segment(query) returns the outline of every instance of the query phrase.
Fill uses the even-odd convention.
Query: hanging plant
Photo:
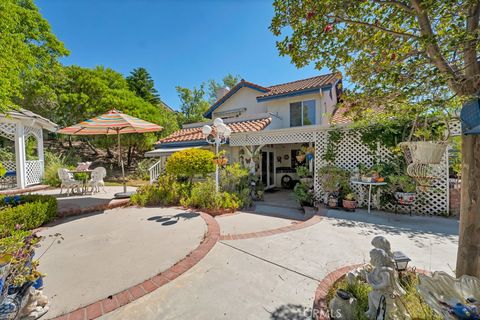
[[[416,180],[420,190],[425,191],[431,186],[433,180],[437,179],[436,169],[441,162],[446,151],[448,145],[447,141],[450,135],[448,118],[443,122],[432,123],[427,117],[425,117],[423,126],[418,126],[418,116],[414,121],[408,141],[400,143],[399,146],[403,150],[405,158],[408,164],[407,169],[407,174]]]
[[[224,166],[228,163],[228,159],[224,150],[221,150],[213,159],[213,163],[220,166]]]

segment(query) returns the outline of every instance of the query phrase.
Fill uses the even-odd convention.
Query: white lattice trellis
[[[13,123],[0,123],[0,136],[1,136],[13,141],[15,137],[16,125]]]
[[[322,194],[319,178],[316,173],[317,169],[327,165],[322,156],[325,152],[328,141],[329,130],[322,128],[313,128],[310,130],[300,129],[275,132],[264,132],[252,134],[240,134],[232,135],[230,142],[230,146],[244,146],[270,144],[303,143],[314,142],[315,146],[315,191],[317,196],[321,198]],[[393,156],[386,148],[380,146],[375,154],[365,145],[361,141],[358,133],[353,131],[344,130],[344,134],[341,142],[337,145],[336,154],[335,165],[348,170],[353,170],[360,162],[370,167],[376,160],[386,161]],[[438,166],[436,174],[439,178],[433,181],[432,187],[425,192],[418,191],[418,199],[413,207],[413,211],[420,214],[442,215],[448,213],[448,158],[446,154],[441,165]],[[352,189],[360,195],[364,194],[364,189],[358,185],[352,185]],[[365,205],[365,199],[360,199],[360,205]],[[382,209],[393,210],[392,205]],[[374,197],[377,201],[373,203],[378,202],[378,196]]]
[[[29,160],[27,161],[26,162],[26,185],[38,184],[41,183],[42,176],[43,170],[43,161],[39,160]]]

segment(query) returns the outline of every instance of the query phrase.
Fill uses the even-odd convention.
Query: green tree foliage
[[[154,82],[147,70],[142,67],[134,69],[126,79],[130,89],[132,91],[139,97],[143,98],[144,100],[156,105],[160,103],[161,100],[157,91],[154,87]]]
[[[64,46],[51,31],[48,22],[41,15],[32,0],[1,0],[0,5],[0,28],[1,32],[0,41],[0,111],[4,111],[9,108],[18,105],[18,99],[22,97],[22,92],[25,84],[27,83],[40,89],[46,90],[38,81],[49,76],[58,66],[57,58],[69,54]]]
[[[478,59],[479,41],[480,0],[453,1],[433,0],[352,1],[348,0],[274,0],[275,14],[270,27],[275,36],[284,36],[277,44],[280,54],[289,56],[297,68],[314,62],[318,68],[327,67],[334,71],[343,68],[354,85],[349,95],[345,95],[344,99],[353,101],[364,118],[376,115],[403,117],[407,114],[412,116],[448,116],[452,108],[458,108],[461,102],[471,98],[480,92],[480,63]],[[480,190],[478,184],[480,136],[463,136],[462,197],[460,220],[459,245],[456,270],[457,277],[465,274],[480,276],[479,239],[480,220],[478,214],[478,197]],[[371,107],[382,105],[382,112],[372,112]]]
[[[191,89],[179,86],[176,87],[177,92],[181,101],[180,109],[181,113],[179,121],[183,124],[184,123],[191,123],[198,122],[206,120],[203,115],[208,109],[210,105],[204,98],[205,94],[204,84],[201,84],[199,88],[193,87],[195,88]]]
[[[208,81],[208,93],[209,103],[212,104],[217,100],[216,94],[216,90],[222,87],[229,87],[230,89],[234,87],[241,80],[241,76],[239,75],[234,75],[230,73],[228,73],[224,78],[223,76],[222,82],[216,82],[218,81],[212,79]]]
[[[327,67],[334,71],[343,68],[353,84],[352,94],[349,98],[364,109],[377,105],[379,100],[386,109],[414,114],[420,111],[444,110],[447,106],[459,107],[458,97],[472,95],[480,90],[480,66],[477,60],[479,3],[475,1],[360,1],[314,0],[298,1],[276,0],[274,4],[275,14],[270,27],[275,36],[286,34],[277,44],[280,54],[290,56],[296,66],[301,67],[313,62],[319,68]]]
[[[109,68],[99,67],[92,69],[84,68],[77,66],[69,66],[63,68],[55,80],[54,91],[50,104],[52,108],[46,109],[39,105],[31,105],[29,109],[47,117],[62,126],[69,126],[107,112],[112,109],[117,109],[128,114],[162,126],[164,130],[158,134],[153,133],[143,134],[131,134],[122,136],[122,145],[126,147],[129,163],[133,152],[143,152],[150,149],[159,136],[165,136],[178,129],[176,115],[146,101],[130,90],[126,79],[119,73]],[[108,147],[116,145],[116,141],[113,137],[97,136],[88,139],[99,147]]]
[[[210,151],[201,149],[192,148],[176,152],[169,157],[166,166],[166,172],[177,177],[188,178],[191,183],[195,175],[199,175],[204,176],[216,170],[213,163],[214,153]]]

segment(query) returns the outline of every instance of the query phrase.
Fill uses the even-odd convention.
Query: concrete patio
[[[99,213],[67,218],[57,221],[55,226],[42,230],[40,235],[46,236],[36,254],[40,259],[40,271],[46,273],[44,293],[50,298],[51,308],[45,318],[52,318],[86,305],[135,285],[169,268],[199,245],[204,236],[206,229],[205,222],[198,214],[171,208],[131,208],[125,209],[115,209]],[[58,243],[59,237],[48,237],[59,233],[63,239]],[[50,247],[43,256],[43,252]]]
[[[275,235],[246,240],[220,241],[206,257],[180,277],[153,292],[102,317],[102,319],[233,319],[308,319],[316,288],[320,280],[330,272],[342,266],[367,262],[371,239],[376,235],[384,235],[391,241],[393,249],[402,251],[412,258],[411,266],[427,270],[442,270],[451,274],[455,265],[458,237],[458,221],[439,217],[410,216],[376,212],[369,214],[362,210],[351,213],[341,211],[329,210],[321,221],[307,228]],[[262,223],[253,215],[237,215],[256,224]],[[216,219],[221,223],[233,216]]]

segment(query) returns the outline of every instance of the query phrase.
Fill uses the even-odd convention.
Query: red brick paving
[[[264,237],[282,233],[302,229],[311,226],[317,223],[322,219],[321,215],[314,215],[313,217],[305,221],[300,222],[287,226],[274,229],[256,232],[240,234],[224,234],[220,235],[220,240],[235,240],[255,238]]]
[[[29,193],[37,191],[44,190],[51,188],[50,186],[46,185],[37,185],[35,186],[27,187],[23,189],[13,189],[1,190],[0,193],[2,195],[16,195],[20,194]]]
[[[93,303],[87,306],[57,317],[52,320],[88,320],[97,318],[137,299],[153,291],[171,281],[187,271],[202,259],[213,247],[220,238],[220,229],[218,224],[213,217],[205,213],[199,213],[207,225],[208,230],[205,237],[198,247],[191,252],[184,258],[168,269],[159,274],[148,279],[143,282],[114,295]],[[127,205],[124,204],[118,206]]]

